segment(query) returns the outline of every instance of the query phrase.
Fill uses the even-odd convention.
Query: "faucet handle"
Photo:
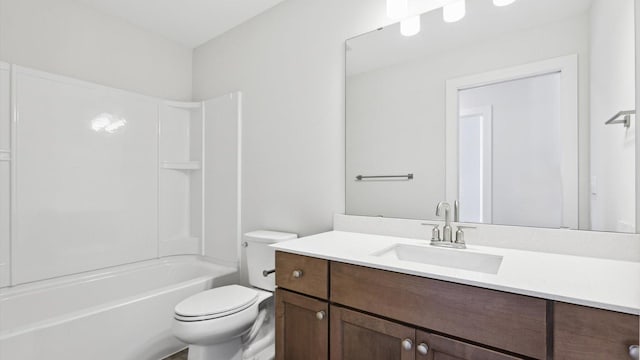
[[[456,243],[465,244],[464,235],[463,229],[475,229],[477,228],[473,226],[457,225],[457,228],[455,240]]]
[[[440,231],[438,227],[439,225],[437,224],[433,227],[432,232],[432,241],[441,241],[440,235]]]
[[[432,236],[431,241],[441,241],[440,234],[439,223],[437,222],[424,222],[420,224],[424,226],[432,226]]]

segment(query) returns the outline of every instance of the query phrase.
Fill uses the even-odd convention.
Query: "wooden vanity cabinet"
[[[276,252],[276,283],[279,287],[321,299],[328,299],[328,278],[329,274],[328,267],[328,261],[320,259],[281,252]]]
[[[628,346],[638,344],[639,332],[639,320],[638,316],[558,302],[554,303],[554,358],[565,360],[588,360],[613,359],[627,360],[631,359]]]
[[[509,360],[526,359],[589,360],[630,359],[628,346],[638,343],[638,316],[580,306],[409,275],[285,253],[276,252],[276,263],[276,359],[281,360],[435,360]]]
[[[381,270],[341,263],[331,262],[331,285],[330,296],[331,302],[430,330],[491,347],[537,359],[546,359],[548,351],[547,342],[547,300],[540,299],[492,290]]]
[[[331,304],[330,339],[331,346],[330,355],[331,360],[519,360],[523,359],[484,348],[443,336],[419,330],[413,327],[408,326],[337,306]]]
[[[502,353],[471,344],[443,336],[422,331],[416,331],[416,359],[419,360],[522,360],[523,358]]]
[[[330,358],[334,360],[415,360],[415,354],[414,348],[416,331],[414,328],[405,326],[389,321],[337,306],[331,305],[330,311],[331,315],[330,327],[331,331],[330,339],[331,343]]]
[[[280,252],[276,252],[276,283],[277,287],[275,295],[276,329],[276,360],[329,360],[329,314],[328,291],[328,261],[304,256]]]
[[[329,334],[329,307],[327,302],[280,289],[276,289],[276,360],[327,360],[329,348],[328,338]]]

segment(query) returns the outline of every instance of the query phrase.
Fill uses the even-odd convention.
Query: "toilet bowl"
[[[255,231],[244,235],[247,251],[247,262],[251,287],[232,285],[215,288],[193,295],[176,305],[172,329],[175,337],[189,345],[188,360],[265,360],[272,359],[274,354],[273,345],[274,334],[273,321],[264,321],[273,315],[273,305],[271,301],[275,287],[274,274],[264,276],[263,270],[274,270],[274,250],[268,246],[276,242],[297,238],[295,234],[266,231]],[[243,357],[244,349],[249,349],[247,357]],[[259,340],[252,343],[258,335]]]
[[[222,359],[242,360],[242,336],[247,334],[252,328],[259,313],[259,306],[263,301],[272,297],[273,293],[236,285],[230,285],[209,290],[195,295],[187,299],[176,306],[173,328],[173,332],[176,337],[189,345],[189,360]]]

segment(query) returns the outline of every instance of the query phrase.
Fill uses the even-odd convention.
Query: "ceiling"
[[[189,47],[194,48],[259,14],[283,1],[284,0],[77,0],[104,12],[122,19],[138,27],[157,34]]]

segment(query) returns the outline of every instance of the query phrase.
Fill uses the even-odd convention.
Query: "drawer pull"
[[[633,346],[629,346],[629,354],[631,358],[631,359],[638,360],[640,359],[640,349],[638,345],[631,345]]]
[[[303,274],[303,271],[301,270],[295,270],[292,272],[292,276],[295,278],[301,278]]]
[[[412,341],[409,339],[404,339],[401,344],[402,344],[402,348],[407,351],[413,350],[412,349],[413,344]]]
[[[427,355],[429,349],[426,343],[421,343],[417,346],[417,350],[420,355]]]
[[[325,311],[320,311],[316,313],[316,317],[318,320],[322,320],[324,319],[326,315]]]

